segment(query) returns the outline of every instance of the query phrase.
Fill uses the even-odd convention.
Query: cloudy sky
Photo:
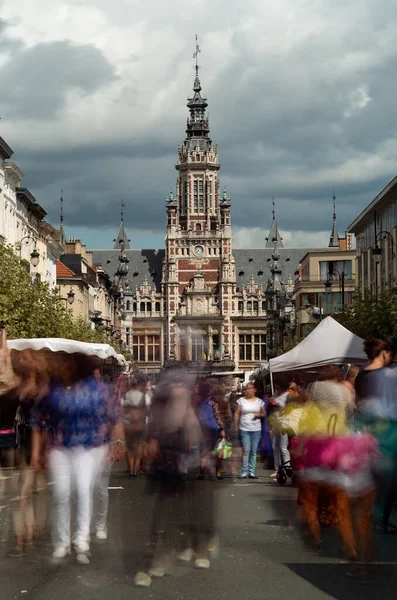
[[[57,225],[60,192],[63,188],[67,234],[82,238],[89,247],[109,248],[117,230],[121,198],[126,202],[126,220],[132,248],[164,246],[165,200],[178,175],[175,170],[177,144],[183,140],[187,114],[186,101],[192,90],[194,35],[199,34],[202,86],[208,99],[212,140],[219,144],[221,186],[226,185],[231,198],[235,247],[261,247],[270,224],[272,195],[276,198],[278,222],[287,246],[326,246],[332,222],[332,188],[336,188],[340,233],[397,172],[397,81],[395,75],[397,56],[397,11],[390,0],[147,0],[0,0],[0,134],[15,151],[13,159],[23,170],[25,184],[49,213],[48,220]]]

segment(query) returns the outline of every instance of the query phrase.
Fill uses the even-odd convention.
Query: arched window
[[[128,300],[127,299],[126,306],[126,310],[129,311],[131,310],[131,302]]]

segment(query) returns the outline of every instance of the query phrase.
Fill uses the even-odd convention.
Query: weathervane
[[[121,220],[123,223],[124,219],[124,211],[125,205],[124,200],[121,200],[120,207],[121,205],[121,213],[120,211],[121,216]]]
[[[335,187],[333,190],[333,219],[336,220],[336,200]]]
[[[197,33],[195,37],[196,43],[196,50],[194,54],[193,53],[193,57],[196,61],[194,68],[196,71],[196,76],[198,76],[199,68],[200,68],[198,64],[198,55],[201,51],[201,50],[198,44],[198,38]]]
[[[275,200],[273,196],[272,203],[272,207],[273,207],[272,209],[273,221],[275,221]]]
[[[64,221],[63,210],[63,201],[64,203],[63,196],[63,191],[61,189],[60,205],[61,209],[60,218],[60,222],[62,226]]]

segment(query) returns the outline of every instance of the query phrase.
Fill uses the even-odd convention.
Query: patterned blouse
[[[45,428],[52,433],[54,446],[69,448],[80,446],[87,448],[95,447],[103,444],[106,440],[109,425],[108,398],[104,391],[103,385],[91,376],[80,381],[69,389],[59,385],[54,386],[48,395],[39,402],[32,410],[31,423],[33,428]]]
[[[201,426],[208,429],[224,429],[219,407],[218,403],[210,397],[200,403],[198,409],[198,415]]]

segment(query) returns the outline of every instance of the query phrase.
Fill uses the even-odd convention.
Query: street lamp
[[[71,288],[67,295],[67,302],[70,306],[71,305],[74,303],[75,298],[75,294]]]
[[[37,267],[40,261],[40,255],[36,248],[34,248],[30,255],[30,262],[31,264],[34,268]]]
[[[381,263],[382,259],[382,254],[383,252],[381,247],[379,247],[378,242],[381,236],[386,240],[388,236],[391,242],[392,252],[391,258],[394,259],[394,241],[393,237],[391,233],[387,231],[380,231],[376,236],[375,242],[375,246],[372,250],[372,257],[375,263],[377,264]]]
[[[344,310],[345,302],[345,274],[344,272],[340,273],[338,270],[334,270],[333,273],[330,273],[327,280],[324,285],[327,294],[331,293],[332,287],[332,282],[331,278],[336,274],[341,285],[342,301],[342,310]]]
[[[40,255],[36,247],[36,241],[30,234],[26,236],[25,236],[20,240],[19,245],[19,252],[20,258],[22,255],[22,244],[24,241],[26,246],[27,245],[31,242],[29,241],[34,241],[35,245],[34,249],[33,250],[30,255],[30,262],[33,267],[37,267],[40,261]]]

